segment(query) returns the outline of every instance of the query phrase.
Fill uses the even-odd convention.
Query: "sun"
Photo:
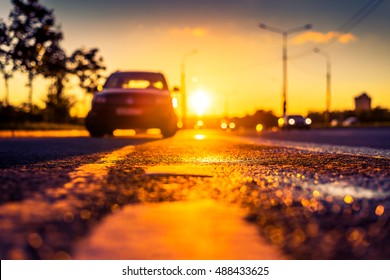
[[[207,109],[209,108],[210,104],[210,98],[208,94],[204,91],[202,90],[197,90],[190,98],[190,104],[193,109],[198,116],[203,116]]]

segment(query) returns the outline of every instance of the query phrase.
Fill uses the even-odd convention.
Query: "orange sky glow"
[[[201,21],[170,21],[158,23],[159,19],[151,20],[146,14],[144,20],[116,17],[105,19],[100,16],[89,15],[83,19],[81,13],[76,11],[73,15],[62,6],[56,6],[56,1],[41,1],[54,10],[65,36],[62,45],[68,54],[78,47],[99,47],[108,68],[106,74],[118,70],[146,70],[161,71],[166,75],[170,87],[180,86],[180,67],[184,56],[193,50],[198,52],[185,57],[186,85],[189,101],[192,94],[201,91],[209,95],[209,104],[204,115],[228,116],[241,116],[254,113],[258,109],[271,110],[278,115],[282,114],[282,39],[280,35],[258,28],[262,13],[256,18],[249,17],[237,20],[228,15],[224,21],[219,20]],[[289,52],[287,106],[288,113],[306,114],[310,111],[325,111],[325,93],[326,77],[325,58],[313,52],[313,48],[324,46],[330,40],[335,41],[326,47],[332,62],[332,87],[331,110],[354,109],[353,98],[365,91],[372,97],[372,106],[390,107],[390,66],[388,55],[389,36],[372,32],[368,28],[353,29],[349,32],[339,32],[328,23],[315,22],[313,15],[307,18],[295,18],[283,21],[266,19],[271,25],[286,29],[312,22],[314,29],[289,36],[288,45]],[[28,89],[24,86],[27,82],[27,75],[18,72],[10,82],[10,103],[16,105],[27,100]],[[89,108],[90,96],[86,97],[71,80],[65,92],[77,98],[78,102],[72,113],[83,117]],[[42,105],[47,91],[47,81],[38,77],[34,83],[34,103]],[[6,18],[11,4],[1,3],[0,18]],[[0,101],[4,95],[4,82],[0,77]],[[189,107],[189,114],[196,114],[195,108]],[[352,6],[352,14],[360,5]],[[389,3],[385,3],[384,7],[389,9]],[[365,20],[373,21],[374,16]]]

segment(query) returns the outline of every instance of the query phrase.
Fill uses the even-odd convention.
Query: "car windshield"
[[[151,89],[166,90],[167,86],[166,82],[162,74],[156,73],[129,72],[127,73],[115,73],[110,76],[105,83],[104,88],[111,88],[132,89]]]
[[[288,119],[293,119],[297,121],[304,121],[304,120],[303,116],[297,115],[291,115],[293,116],[289,116]]]

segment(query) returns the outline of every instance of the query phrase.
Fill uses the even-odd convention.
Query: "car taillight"
[[[173,97],[172,100],[172,104],[173,108],[177,109],[179,106],[179,102],[177,97]]]

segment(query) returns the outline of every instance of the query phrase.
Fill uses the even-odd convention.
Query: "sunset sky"
[[[367,3],[375,4],[382,1],[356,0],[294,0],[196,0],[148,0],[136,1],[114,0],[41,0],[44,5],[53,9],[58,22],[62,27],[65,37],[62,45],[68,54],[78,47],[98,47],[108,67],[107,74],[116,70],[156,70],[166,74],[170,87],[180,86],[180,65],[184,56],[196,48],[197,53],[185,58],[187,74],[187,91],[189,96],[199,88],[209,95],[210,103],[207,114],[224,115],[227,109],[228,114],[241,116],[254,113],[258,109],[272,110],[279,116],[282,112],[282,39],[280,35],[258,28],[260,22],[283,29],[298,27],[308,23],[314,25],[312,30],[291,35],[288,42],[289,57],[288,70],[288,112],[305,114],[309,111],[321,111],[325,109],[325,58],[312,51],[314,47],[323,48],[332,58],[332,110],[353,109],[353,98],[364,91],[372,97],[372,106],[390,107],[390,57],[389,53],[390,39],[390,1],[383,1],[376,9],[357,25],[351,23],[350,28],[340,28]],[[26,75],[17,74],[10,84],[10,100],[13,105],[27,100]],[[46,94],[47,83],[38,78],[34,85],[34,102],[40,105]],[[82,102],[88,103],[76,86],[69,86],[66,93],[78,96],[80,102],[77,112],[82,115],[86,110]],[[10,0],[0,0],[0,18],[7,18],[11,7]],[[4,83],[0,77],[0,100],[4,95]]]

